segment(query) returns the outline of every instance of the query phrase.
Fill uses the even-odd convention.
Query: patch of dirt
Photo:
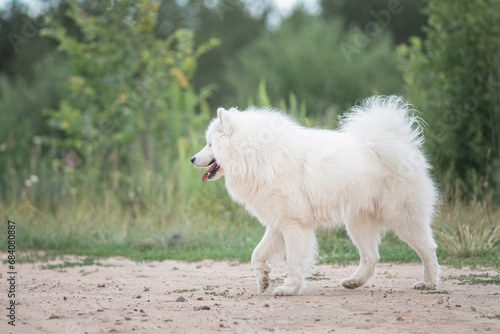
[[[352,274],[357,266],[317,265],[303,296],[275,297],[270,294],[280,283],[287,270],[284,263],[271,274],[271,285],[264,294],[256,294],[256,283],[250,264],[238,264],[208,260],[196,263],[172,261],[137,263],[121,257],[98,260],[101,265],[55,269],[40,269],[48,263],[17,264],[17,316],[15,328],[7,325],[7,320],[4,316],[0,327],[4,333],[180,333],[290,333],[447,333],[500,332],[500,320],[494,316],[500,313],[500,285],[460,285],[458,279],[442,280],[435,291],[421,291],[410,289],[411,285],[423,276],[422,264],[378,264],[376,276],[368,286],[352,290],[346,290],[340,286],[341,279]],[[499,273],[491,268],[470,270],[441,267],[441,277],[488,273],[494,276]],[[2,308],[7,306],[7,289],[1,295]],[[2,282],[6,279],[4,271]]]

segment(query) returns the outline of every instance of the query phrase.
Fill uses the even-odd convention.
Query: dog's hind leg
[[[273,263],[282,258],[285,252],[285,243],[282,234],[268,227],[262,239],[253,252],[251,261],[258,284],[258,291],[262,293],[269,287],[270,280],[269,279],[269,274],[271,271]]]
[[[293,295],[300,294],[305,287],[305,272],[313,266],[317,250],[317,243],[313,228],[303,228],[300,226],[295,224],[286,227],[282,232],[286,246],[286,250],[288,273],[283,286],[275,288],[273,292],[274,295]]]
[[[348,233],[354,243],[358,248],[360,256],[360,263],[358,268],[353,275],[342,280],[341,283],[344,288],[353,289],[362,286],[367,283],[374,274],[376,265],[380,258],[378,251],[378,245],[380,241],[381,229],[380,225],[379,225],[368,217],[362,217],[352,222],[348,222],[346,225]]]
[[[414,284],[412,288],[419,289],[431,289],[436,287],[439,274],[439,267],[436,254],[436,250],[437,246],[433,238],[432,231],[429,224],[419,224],[411,220],[411,224],[399,225],[393,227],[395,233],[416,251],[422,260],[424,265],[424,279]]]

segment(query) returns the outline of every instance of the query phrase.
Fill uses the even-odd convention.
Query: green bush
[[[447,188],[459,187],[460,193],[484,196],[490,194],[490,189],[495,189],[500,196],[500,166],[499,162],[500,146],[500,27],[500,2],[493,0],[488,1],[444,0],[431,0],[428,5],[427,12],[429,16],[426,39],[414,38],[409,46],[401,46],[398,51],[403,61],[402,67],[407,89],[414,103],[421,112],[428,125],[426,134],[432,159],[440,178]]]
[[[82,37],[69,35],[63,26],[56,22],[43,29],[42,34],[53,37],[59,42],[60,48],[67,56],[71,72],[67,82],[68,94],[60,103],[58,108],[46,111],[50,126],[62,133],[55,141],[62,154],[73,151],[83,163],[95,160],[99,167],[127,166],[135,159],[143,159],[152,166],[156,166],[157,153],[175,152],[177,138],[187,134],[188,126],[195,127],[208,119],[208,108],[204,102],[207,92],[195,93],[191,87],[190,80],[196,68],[197,57],[213,45],[214,40],[195,49],[193,31],[179,30],[164,41],[154,36],[156,5],[148,1],[126,2],[115,2],[112,12],[102,8],[94,8],[91,14],[79,2],[69,1],[70,9],[67,13],[80,30]],[[135,150],[141,154],[134,155]]]
[[[99,245],[140,249],[154,246],[160,249],[170,246],[169,233],[212,226],[219,221],[215,216],[230,211],[233,206],[227,195],[217,204],[207,202],[224,184],[201,187],[201,172],[192,167],[189,158],[203,146],[201,134],[211,118],[206,100],[209,90],[194,91],[191,81],[200,55],[214,45],[214,40],[195,48],[193,31],[179,30],[165,40],[156,38],[153,33],[157,8],[147,0],[126,2],[116,2],[112,11],[106,11],[107,3],[87,9],[87,2],[68,1],[68,17],[75,22],[78,33],[69,33],[59,21],[49,21],[41,34],[57,40],[67,71],[60,77],[55,67],[45,67],[51,74],[26,91],[23,83],[10,87],[5,79],[0,83],[7,93],[0,98],[10,109],[0,127],[15,134],[0,139],[2,158],[0,209],[3,219],[19,220],[18,240],[22,247],[39,249],[91,249]],[[44,95],[53,84],[59,88],[59,96],[48,104]],[[39,109],[32,110],[29,103],[39,98]],[[38,131],[31,123],[43,125],[44,131]],[[207,214],[204,205],[210,205],[212,213]]]

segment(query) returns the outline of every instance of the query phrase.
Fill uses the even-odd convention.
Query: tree
[[[110,164],[116,167],[120,163],[126,165],[135,159],[143,159],[152,167],[155,163],[155,152],[175,145],[177,139],[188,131],[188,127],[208,118],[208,111],[204,101],[206,94],[196,95],[189,82],[196,68],[197,58],[216,43],[214,39],[195,49],[193,32],[189,30],[178,30],[165,39],[158,39],[154,34],[158,4],[147,0],[113,2],[113,8],[108,8],[108,3],[85,2],[69,0],[67,13],[79,29],[80,35],[70,35],[62,24],[53,21],[42,33],[57,40],[61,51],[66,54],[71,72],[67,82],[68,94],[60,103],[58,108],[46,111],[51,126],[60,133],[56,143],[60,150],[74,152],[83,160],[97,160],[100,167]],[[193,117],[201,108],[206,117]],[[133,155],[136,150],[140,152],[140,156]]]
[[[175,31],[182,28],[194,29],[195,33],[195,43],[199,44],[212,38],[216,38],[221,42],[217,47],[200,56],[197,70],[193,78],[193,84],[196,89],[209,86],[213,88],[209,101],[211,105],[217,106],[227,99],[227,90],[229,85],[222,74],[228,61],[236,56],[241,49],[266,32],[265,22],[267,13],[271,2],[267,0],[248,2],[241,0],[223,0],[210,2],[206,1],[192,0],[185,1],[181,6],[177,0],[162,0],[158,15],[158,23],[155,31],[159,37],[166,38]],[[251,5],[258,6],[262,12],[260,16],[251,16],[247,7]]]
[[[427,35],[425,39],[413,38],[409,47],[403,46],[398,49],[403,61],[402,67],[407,89],[429,126],[427,132],[428,142],[432,144],[429,148],[441,180],[445,179],[444,175],[448,173],[452,177],[446,181],[465,183],[468,191],[487,189],[489,184],[496,184],[496,193],[500,195],[500,31],[500,2],[495,0],[456,1],[452,0],[430,0],[426,11],[429,16],[429,23],[426,29]]]

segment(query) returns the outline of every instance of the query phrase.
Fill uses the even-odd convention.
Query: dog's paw
[[[269,288],[270,280],[268,275],[265,275],[259,280],[258,285],[258,289],[260,293],[262,293],[267,290],[268,286]]]
[[[301,294],[301,293],[305,287],[305,282],[303,279],[295,278],[287,278],[283,286],[280,286],[274,289],[273,294],[273,295],[278,296],[286,296],[297,295]]]
[[[365,282],[358,279],[352,278],[346,278],[341,281],[341,284],[344,288],[349,289],[354,289],[362,286],[366,283]]]
[[[421,281],[414,283],[412,287],[415,289],[420,289],[424,290],[433,289],[436,287],[436,283],[427,281]]]
[[[257,283],[258,287],[257,285],[258,292],[262,293],[266,291],[270,284],[269,273],[269,271],[265,271],[267,270],[263,271],[260,271],[256,272]]]
[[[300,294],[300,288],[299,288],[292,286],[287,286],[283,285],[285,286],[280,286],[274,289],[273,293],[272,294],[276,296],[289,296],[296,295]]]

